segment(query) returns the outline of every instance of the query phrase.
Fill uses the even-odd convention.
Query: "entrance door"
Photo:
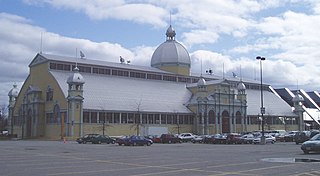
[[[230,133],[230,120],[229,113],[226,111],[225,110],[222,114],[222,133]]]

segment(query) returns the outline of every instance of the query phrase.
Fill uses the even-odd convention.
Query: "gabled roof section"
[[[307,92],[307,93],[318,106],[320,106],[320,96],[318,92],[317,91],[313,91],[311,92]]]
[[[292,99],[293,99],[295,95],[287,88],[281,88],[279,89],[274,89],[275,92],[288,104],[292,107],[293,107],[293,104]]]
[[[29,65],[29,67],[33,67],[32,66],[44,63],[48,61],[48,59],[41,54],[38,53],[34,58]]]
[[[265,116],[277,116],[292,117],[296,117],[297,115],[293,113],[291,106],[287,104],[284,100],[280,98],[275,94],[271,92],[267,91],[263,91],[264,101],[264,106],[266,110]],[[256,90],[248,89],[246,90],[247,98],[247,114],[250,115],[256,115],[260,114],[261,102],[260,96],[261,94],[260,90]]]

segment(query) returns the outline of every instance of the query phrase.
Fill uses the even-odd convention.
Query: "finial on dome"
[[[167,41],[170,40],[175,40],[175,37],[176,33],[171,24],[170,25],[166,32],[167,40]]]

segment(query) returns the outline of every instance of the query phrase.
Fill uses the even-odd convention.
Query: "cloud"
[[[69,56],[75,56],[76,48],[83,51],[88,59],[103,60],[105,61],[118,62],[120,55],[126,58],[144,57],[149,49],[144,49],[142,48],[134,50],[140,52],[135,53],[130,50],[123,47],[119,44],[104,42],[98,43],[85,39],[78,39],[66,37],[61,35],[49,32],[42,28],[33,25],[31,21],[22,17],[5,13],[0,13],[0,39],[1,37],[0,46],[1,59],[0,70],[0,80],[2,83],[0,86],[0,104],[6,104],[8,99],[7,94],[12,87],[13,83],[17,83],[19,88],[21,88],[23,82],[27,77],[29,70],[28,66],[36,54],[36,53],[40,52],[41,34],[43,39],[42,44],[42,48],[44,53]]]
[[[79,13],[83,13],[92,19],[97,20],[102,20],[113,19],[131,21],[144,24],[150,24],[157,27],[159,26],[163,27],[167,24],[164,20],[164,17],[168,16],[169,12],[162,8],[151,4],[145,3],[127,3],[126,1],[120,0],[113,1],[93,0],[88,1],[86,0],[67,0],[69,1],[61,0],[25,0],[24,2],[30,5],[50,5],[56,8],[61,9],[66,9],[75,11]]]

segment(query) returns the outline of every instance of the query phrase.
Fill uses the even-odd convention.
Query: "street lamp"
[[[266,57],[257,56],[256,59],[260,61],[260,78],[261,82],[260,82],[261,98],[261,107],[260,109],[261,113],[262,123],[261,125],[262,129],[261,144],[265,144],[266,143],[265,138],[264,124],[265,124],[264,116],[263,116],[265,112],[265,107],[263,105],[263,94],[262,79],[262,61],[267,59],[264,58]]]

